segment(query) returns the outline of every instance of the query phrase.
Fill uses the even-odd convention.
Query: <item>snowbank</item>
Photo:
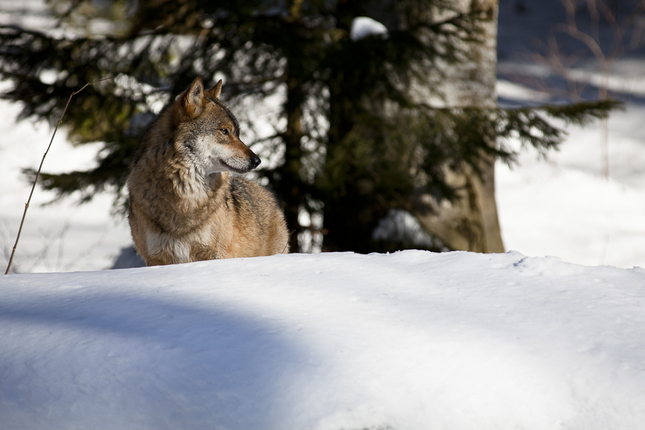
[[[408,251],[388,255],[318,254],[215,261],[174,266],[81,273],[11,275],[0,278],[0,415],[3,429],[320,429],[587,429],[641,429],[645,419],[645,270],[574,266],[554,258],[529,258],[517,253],[491,255]]]

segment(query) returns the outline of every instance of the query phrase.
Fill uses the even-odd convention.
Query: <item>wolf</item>
[[[239,124],[235,117],[219,99],[222,87],[221,79],[213,89],[206,90],[201,78],[197,77],[179,97],[164,108],[145,133],[132,163],[127,182],[129,193],[129,222],[136,249],[149,266],[226,258],[263,256],[289,252],[289,236],[283,213],[271,192],[256,183],[230,174],[250,172],[262,162],[239,138]]]

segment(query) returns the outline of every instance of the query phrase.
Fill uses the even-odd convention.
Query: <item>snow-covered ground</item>
[[[433,429],[638,430],[645,422],[645,270],[578,266],[552,258],[528,258],[518,253],[488,255],[462,252],[438,254],[422,251],[406,251],[388,255],[343,253],[286,255],[249,259],[224,260],[162,267],[75,273],[10,275],[0,278],[0,429],[211,429],[340,430],[361,429],[424,430]]]
[[[535,151],[526,151],[519,157],[519,164],[511,169],[499,163],[496,170],[497,203],[505,247],[532,256],[552,255],[567,261],[587,265],[610,265],[626,268],[636,266],[645,267],[645,135],[642,123],[645,116],[645,80],[645,45],[625,53],[614,62],[609,87],[613,96],[625,102],[625,110],[612,113],[608,121],[609,180],[604,177],[603,125],[599,120],[586,128],[568,127],[569,134],[560,151],[550,153],[547,161],[539,160]],[[533,62],[534,53],[542,53],[556,21],[564,22],[564,9],[558,0],[511,0],[500,2],[500,16],[498,46],[498,92],[501,104],[513,106],[552,100],[542,86],[534,84],[541,79],[554,85],[558,83],[557,76],[546,67]],[[600,81],[597,63],[589,51],[561,43],[560,48],[565,55],[574,54],[580,57],[572,66],[571,73],[587,84],[587,95],[594,96],[594,84]],[[624,15],[631,2],[618,2],[614,5]],[[601,32],[611,32],[610,26],[601,26]],[[573,56],[562,59],[568,62]]]
[[[602,125],[599,121],[585,128],[568,127],[569,136],[559,151],[550,153],[547,160],[540,159],[535,150],[524,151],[519,158],[519,163],[511,168],[499,162],[496,168],[497,202],[505,249],[517,250],[531,256],[557,256],[565,261],[588,265],[609,265],[626,268],[637,266],[645,268],[645,130],[641,124],[645,114],[645,105],[628,103],[626,110],[613,113],[609,120],[609,159],[610,173],[608,181],[602,173],[603,159],[601,148]],[[502,80],[498,86],[502,95],[516,94],[517,88]]]

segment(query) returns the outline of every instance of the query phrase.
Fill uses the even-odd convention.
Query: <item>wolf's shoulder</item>
[[[236,176],[231,176],[229,179],[229,185],[231,193],[243,199],[250,199],[257,198],[261,196],[268,196],[275,200],[275,197],[271,191],[258,183],[256,181]]]
[[[278,203],[276,198],[272,191],[252,180],[240,177],[229,177],[229,190],[235,206],[241,206],[249,209],[253,211],[264,211],[271,207],[278,207]]]

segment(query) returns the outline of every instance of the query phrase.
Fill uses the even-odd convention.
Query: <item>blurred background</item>
[[[645,171],[645,134],[642,130],[645,60],[645,1],[638,0],[368,1],[218,1],[0,0],[0,110],[2,114],[0,141],[0,243],[6,263],[10,254],[34,175],[70,94],[86,83],[109,77],[74,96],[46,159],[12,267],[15,272],[97,270],[133,264],[126,216],[127,194],[124,184],[128,165],[140,137],[156,113],[200,75],[210,85],[223,78],[223,98],[242,123],[241,138],[261,156],[263,164],[253,177],[277,193],[293,233],[292,249],[301,252],[339,251],[386,252],[409,248],[487,252],[519,251],[530,256],[550,255],[583,265],[645,266]]]

